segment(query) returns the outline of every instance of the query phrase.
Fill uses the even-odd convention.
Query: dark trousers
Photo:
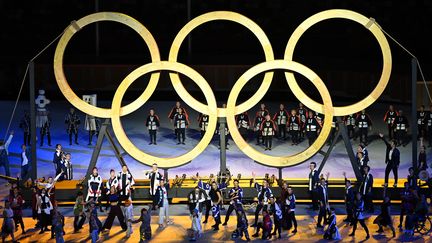
[[[360,142],[366,144],[368,143],[368,128],[359,128],[359,130]]]
[[[248,139],[248,132],[249,132],[247,128],[243,127],[241,127],[240,126],[239,131],[244,140],[247,141]]]
[[[267,205],[263,205],[262,203],[258,203],[258,204],[255,211],[255,219],[254,223],[255,225],[257,224],[259,215],[261,210],[267,210]]]
[[[282,125],[278,125],[278,138],[281,139],[283,138],[284,140],[286,137],[286,124],[280,124]]]
[[[271,149],[272,147],[272,137],[274,137],[270,135],[268,136],[263,136],[264,144],[266,148]]]
[[[352,203],[346,203],[346,208],[347,220],[348,222],[352,222],[353,220],[353,208]]]
[[[178,140],[178,143],[184,143],[185,139],[185,128],[180,128],[176,129],[176,136]]]
[[[330,145],[333,141],[335,138],[336,129],[333,127],[330,132],[329,136],[327,140],[327,144]]]
[[[74,132],[76,131],[73,131],[69,132],[69,143],[72,144],[72,138],[74,135],[74,141],[77,145],[78,143],[78,131]]]
[[[279,237],[281,234],[282,228],[282,224],[281,219],[280,221],[277,217],[279,216],[274,215],[274,229],[273,234],[275,234],[277,230]]]
[[[397,184],[398,178],[398,167],[392,164],[388,163],[387,163],[385,171],[385,183],[389,183],[388,182],[390,171],[393,171],[394,178],[395,180],[395,184]]]
[[[395,139],[395,134],[392,124],[387,124],[388,131],[388,135],[390,140]]]
[[[364,219],[360,219],[354,218],[353,223],[353,231],[354,235],[357,228],[357,222],[361,223],[360,224],[364,229],[367,234],[368,235],[369,235],[369,231],[367,225],[365,223]]]
[[[307,136],[309,145],[310,146],[314,143],[317,138],[317,134],[315,133],[309,132],[308,134],[307,132]]]
[[[350,139],[353,138],[354,138],[355,133],[354,126],[352,125],[347,125],[347,127],[348,135]]]
[[[157,131],[155,130],[149,130],[150,142],[151,143],[156,144],[156,137]]]
[[[50,132],[49,130],[44,133],[41,132],[41,135],[40,146],[43,146],[44,140],[44,136],[47,135],[48,146],[49,145],[51,145],[51,139]]]
[[[257,131],[256,133],[257,145],[264,143],[263,138],[261,131]]]
[[[396,130],[395,135],[395,139],[397,140],[397,144],[400,145],[407,145],[405,144],[406,130]]]
[[[295,211],[291,211],[289,212],[288,213],[288,229],[292,229],[291,228],[293,225],[295,230],[297,229],[297,223],[295,215]]]
[[[23,141],[24,139],[23,143],[24,141],[23,145],[24,143],[27,147],[28,146],[31,144],[31,136],[29,132],[24,132]]]
[[[89,140],[88,145],[91,145],[92,143],[92,139],[95,133],[95,130],[90,130],[88,131],[89,135]]]
[[[418,134],[417,138],[419,139],[420,138],[424,138],[426,135],[426,126],[424,125],[418,125]]]
[[[10,176],[10,167],[9,160],[5,152],[2,153],[4,154],[0,154],[0,168],[2,165],[5,169],[5,174],[6,176]]]
[[[297,130],[291,130],[290,133],[292,141],[292,143],[297,144],[299,143],[299,131]]]
[[[15,224],[16,230],[19,223],[21,227],[23,232],[25,231],[25,228],[23,220],[21,215],[14,215],[13,218],[15,222]]]
[[[308,191],[312,202],[312,208],[315,209],[313,210],[318,209],[318,203],[316,198],[316,194],[315,191],[311,190],[313,191]]]
[[[402,206],[400,210],[400,215],[399,226],[402,227],[403,223],[404,216],[408,215],[407,214],[407,213],[406,209]]]
[[[206,210],[205,213],[205,221],[207,221],[209,216],[209,214],[211,210],[211,202],[210,200],[206,200],[205,203]]]
[[[81,214],[83,215],[75,216],[74,215],[74,220],[73,224],[74,226],[74,230],[76,231],[82,228],[83,225],[86,219],[86,218],[85,214]],[[81,220],[80,218],[81,216]]]
[[[20,175],[22,180],[27,179],[27,177],[29,173],[29,164],[25,164],[27,165],[21,166],[21,175]]]
[[[114,205],[116,206],[111,206],[110,211],[106,220],[102,228],[105,229],[111,229],[113,222],[116,216],[119,221],[122,229],[125,230],[127,229],[127,226],[125,222],[123,213],[119,205]]]
[[[237,211],[234,204],[230,204],[226,213],[225,220],[224,222],[227,223],[229,220],[229,218],[231,214],[233,211],[237,212]]]
[[[50,222],[49,223],[50,219],[50,215],[45,213],[43,210],[42,211],[39,215],[40,224],[41,226],[41,230],[46,230]]]
[[[317,224],[320,225],[326,224],[327,222],[327,212],[326,205],[324,204],[322,205],[320,205],[319,211],[318,220]]]
[[[431,147],[432,145],[432,126],[428,126],[427,129],[427,134],[428,146]]]
[[[365,210],[373,211],[374,210],[373,205],[373,196],[372,192],[368,193],[367,192],[364,196],[363,194],[364,202],[364,206]]]

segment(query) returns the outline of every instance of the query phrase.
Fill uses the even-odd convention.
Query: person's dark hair
[[[62,145],[60,144],[56,144],[55,148],[56,146],[56,149],[60,146]]]
[[[330,210],[331,211],[333,212],[334,210],[335,212],[335,208],[331,207]]]
[[[70,153],[66,153],[65,156],[70,155],[72,155]]]
[[[238,179],[234,179],[233,182],[239,182],[239,180]]]
[[[82,196],[83,194],[83,192],[82,191],[78,191],[77,196]]]
[[[153,163],[152,165],[156,165],[157,167],[157,163]]]
[[[351,181],[350,180],[346,180],[347,183],[348,181],[351,185]]]
[[[367,165],[363,167],[366,168],[369,173],[370,169],[370,166]]]
[[[292,189],[292,186],[291,186],[286,187]]]
[[[111,174],[111,172],[115,172],[114,168],[113,170],[112,168],[110,171]]]
[[[309,164],[313,164],[316,168],[316,162],[312,162]]]

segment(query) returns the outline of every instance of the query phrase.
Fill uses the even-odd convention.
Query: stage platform
[[[125,130],[132,140],[138,147],[155,156],[167,157],[180,155],[193,148],[199,142],[200,134],[197,121],[198,113],[190,108],[186,108],[190,114],[191,125],[187,132],[186,145],[176,145],[172,128],[167,116],[175,102],[150,101],[141,108],[133,113],[121,119]],[[88,136],[81,124],[79,131],[79,145],[69,146],[68,137],[63,119],[71,106],[67,101],[52,101],[48,107],[52,115],[52,125],[51,130],[52,146],[48,146],[46,140],[44,146],[37,145],[38,167],[38,177],[55,176],[52,161],[55,144],[59,143],[63,145],[64,151],[72,153],[72,161],[74,168],[74,179],[81,180],[85,175],[94,146],[87,146]],[[382,118],[389,104],[376,103],[367,110],[374,124],[369,136],[372,140],[368,147],[371,171],[375,178],[383,178],[385,169],[384,158],[385,145],[377,136],[378,132],[388,133]],[[212,173],[216,175],[219,170],[219,160],[218,139],[216,135],[212,142],[202,154],[186,165],[168,170],[169,177],[172,178],[176,175],[186,174],[188,178],[198,172],[202,176],[207,176]],[[241,152],[230,138],[227,154],[227,166],[235,177],[240,174],[244,177],[250,177],[253,171],[262,178],[265,173],[277,175],[279,170],[256,163]],[[343,179],[342,172],[346,171],[348,177],[355,177],[343,143],[341,140],[335,147],[323,169],[323,173],[330,172],[330,179]],[[13,121],[11,129],[16,131],[16,135],[13,140],[10,149],[11,174],[14,178],[20,174],[20,146],[22,142],[22,133],[18,126],[23,111],[28,109],[28,102],[19,102],[16,115]],[[109,145],[108,141],[105,141],[97,164],[100,168],[99,172],[104,179],[108,178],[110,168],[120,171],[120,166]],[[291,146],[291,141],[281,141],[274,139],[273,151],[264,151],[264,148],[255,145],[255,139],[251,136],[249,141],[257,149],[272,155],[288,155],[304,150],[308,146],[305,140],[297,146]],[[150,107],[154,107],[162,122],[158,137],[158,145],[148,145],[148,133],[145,127],[145,120]],[[303,164],[283,169],[283,178],[307,178],[309,162],[314,161],[319,164],[323,160],[323,155],[317,154]],[[399,178],[406,178],[408,169],[412,165],[411,150],[411,143],[404,147],[399,147],[401,154],[401,163],[399,169]],[[124,158],[135,178],[140,179],[144,178],[144,171],[150,168],[138,162],[126,154]],[[13,107],[13,102],[1,101],[0,106],[1,117],[0,126],[5,128]],[[278,103],[266,103],[272,114],[278,110]],[[99,101],[98,104],[102,107],[109,107],[110,103],[106,101]],[[258,105],[248,112],[253,120]],[[396,106],[405,110],[405,114],[410,115],[409,106]],[[293,108],[297,105],[291,102],[286,104],[287,109]],[[352,141],[353,149],[357,149],[358,141]],[[83,113],[78,112],[83,124],[85,117]],[[428,162],[432,157],[428,148]],[[5,131],[1,129],[0,136],[3,136]],[[4,173],[4,169],[0,167],[0,173]],[[322,150],[328,149],[327,144]],[[97,142],[95,137],[93,145]]]
[[[355,237],[347,236],[352,232],[352,227],[342,221],[345,216],[337,215],[337,222],[342,238],[339,242],[432,242],[431,235],[421,235],[417,233],[412,237],[406,235],[401,231],[397,230],[395,238],[391,238],[391,230],[386,228],[383,234],[376,233],[378,226],[372,223],[376,215],[370,216],[366,221],[371,234],[370,240],[364,241],[366,235],[359,224]],[[187,230],[192,225],[189,216],[183,214],[171,216],[174,224],[161,229],[158,228],[158,221],[157,212],[153,212],[152,223],[152,233],[153,239],[149,242],[188,242],[186,235]],[[282,239],[278,240],[275,236],[272,241],[279,242],[330,242],[322,239],[324,231],[316,228],[317,215],[315,213],[308,215],[302,214],[297,216],[298,226],[298,231],[296,235],[283,229]],[[208,224],[203,225],[204,234],[197,242],[243,242],[246,238],[233,240],[231,235],[236,226],[236,218],[233,214],[227,226],[220,226],[220,230],[216,232],[212,231],[211,226],[214,222],[210,215]],[[128,240],[125,236],[125,232],[121,230],[119,224],[116,219],[112,228],[109,232],[101,233],[100,238],[98,242],[138,242],[140,223],[133,225],[133,234]],[[50,233],[39,234],[38,229],[32,229],[29,227],[34,227],[35,221],[27,216],[24,221],[28,231],[24,236],[20,228],[16,233],[17,239],[21,242],[55,242],[55,239],[50,239]],[[89,236],[88,223],[85,224],[83,229],[78,233],[73,233],[73,217],[69,216],[71,209],[66,214],[65,234],[64,238],[66,242],[91,242]],[[393,221],[396,228],[399,223],[399,216],[394,216]],[[258,238],[251,237],[253,242],[270,242],[268,241],[263,241]],[[254,234],[254,228],[249,227],[249,235]],[[135,207],[135,218],[138,218],[138,207]],[[248,215],[250,225],[253,221],[253,217]],[[102,222],[105,220],[106,216],[99,216]],[[183,211],[186,211],[185,205]],[[222,221],[224,220],[224,216],[222,216]]]

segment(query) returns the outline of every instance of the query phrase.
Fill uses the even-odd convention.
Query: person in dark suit
[[[345,187],[346,185],[345,192],[345,204],[346,208],[347,218],[342,221],[352,223],[353,221],[353,211],[355,196],[355,192],[353,187],[352,186],[351,181],[346,178],[346,174],[347,173],[343,172],[343,175],[345,179]]]
[[[400,162],[400,153],[398,149],[396,147],[396,140],[392,140],[389,144],[382,133],[379,134],[379,135],[386,145],[386,150],[385,161],[386,165],[385,174],[385,181],[384,186],[388,186],[388,180],[390,171],[393,171],[395,181],[393,186],[397,188],[398,174],[398,169]]]
[[[308,209],[318,210],[318,204],[316,199],[315,190],[317,185],[319,181],[319,176],[318,172],[316,168],[316,164],[315,162],[311,162],[309,168],[310,169],[308,185],[308,191],[310,195],[312,202],[312,204],[310,208]]]
[[[361,194],[364,201],[365,210],[366,209],[370,211],[368,212],[373,212],[373,206],[372,199],[373,195],[372,193],[373,181],[373,177],[371,173],[370,175],[370,168],[369,166],[365,166],[364,168],[363,166],[363,177],[362,181],[360,185],[359,191]]]
[[[320,180],[320,184],[318,185],[316,189],[317,197],[319,204],[319,213],[318,217],[317,228],[322,228],[324,223],[325,225],[327,221],[327,212],[329,208],[328,193],[328,180],[329,174],[327,171],[326,178],[322,177]]]
[[[64,152],[62,150],[62,145],[60,144],[56,144],[56,151],[54,153],[53,160],[53,164],[55,169],[55,173],[56,175],[60,173],[61,169],[62,161],[64,156]]]

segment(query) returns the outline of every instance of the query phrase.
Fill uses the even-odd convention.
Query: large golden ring
[[[121,146],[134,158],[142,163],[150,166],[156,162],[162,168],[170,168],[180,166],[189,162],[203,152],[210,142],[213,136],[213,132],[216,128],[217,118],[217,106],[216,99],[212,90],[207,81],[197,72],[191,68],[183,64],[164,61],[159,62],[155,62],[144,65],[136,69],[127,76],[122,82],[116,91],[112,104],[111,111],[111,119],[114,133]],[[209,115],[209,120],[208,129],[198,144],[190,151],[178,157],[164,158],[156,157],[148,154],[142,151],[133,144],[127,136],[121,124],[120,118],[121,116],[120,109],[122,100],[125,93],[129,86],[138,78],[145,74],[164,70],[181,73],[185,75],[196,83],[201,90],[202,90],[208,104],[204,112]],[[194,107],[194,103],[189,101],[185,101],[189,106]]]
[[[376,101],[386,88],[390,77],[392,66],[392,60],[390,48],[387,40],[381,30],[375,22],[358,13],[352,11],[339,9],[334,9],[321,12],[310,17],[299,25],[291,36],[287,44],[284,57],[285,60],[293,60],[293,55],[294,49],[298,41],[305,31],[315,24],[324,20],[335,18],[341,18],[354,21],[366,27],[374,36],[377,40],[381,49],[383,60],[383,67],[380,79],[377,85],[369,95],[360,101],[348,106],[334,107],[334,116],[343,116],[356,113],[366,108]],[[286,72],[285,74],[290,88],[295,96],[307,107],[322,114],[323,112],[323,105],[313,100],[303,92],[292,73]]]
[[[197,27],[208,22],[218,20],[222,20],[235,22],[242,25],[251,31],[258,39],[263,49],[266,61],[274,60],[274,56],[271,44],[264,31],[254,22],[245,16],[235,12],[225,11],[214,11],[198,16],[187,23],[177,34],[171,46],[168,60],[176,63],[179,50],[183,41],[189,33]],[[262,99],[269,88],[274,74],[271,72],[266,73],[262,82],[259,88],[251,98],[236,107],[236,114],[238,114],[248,110],[244,107],[252,106]],[[174,88],[179,96],[185,101],[194,102],[194,109],[202,113],[205,113],[205,105],[198,101],[188,92],[180,81],[179,75],[171,72],[170,77],[173,82]],[[218,108],[218,117],[225,117],[225,108]]]
[[[228,98],[226,112],[228,126],[232,138],[241,151],[257,162],[268,166],[277,167],[284,167],[293,166],[302,162],[305,161],[316,153],[324,144],[330,132],[333,118],[333,108],[330,94],[324,83],[319,77],[319,76],[310,69],[303,65],[292,61],[282,60],[275,60],[258,64],[246,71],[236,82]],[[312,145],[302,152],[293,155],[285,156],[273,156],[265,154],[256,150],[244,140],[238,130],[235,120],[235,109],[237,98],[241,90],[247,82],[257,74],[276,69],[281,69],[298,72],[312,82],[318,90],[322,98],[324,105],[323,104],[325,114],[323,126],[319,135]],[[252,107],[245,107],[248,109]]]
[[[125,14],[113,12],[100,12],[85,16],[67,27],[56,48],[54,59],[54,71],[57,83],[62,93],[71,104],[81,111],[90,115],[103,118],[107,118],[111,117],[111,110],[109,109],[97,107],[87,103],[76,95],[69,85],[64,73],[63,66],[63,58],[64,52],[68,43],[74,34],[82,28],[92,23],[103,21],[114,21],[128,26],[138,33],[148,46],[150,53],[152,62],[156,62],[160,61],[159,49],[155,40],[145,26],[135,19]],[[136,110],[146,102],[155,89],[159,79],[159,73],[155,73],[151,75],[148,87],[145,90],[135,101],[121,108],[120,113],[121,116],[128,114]]]

